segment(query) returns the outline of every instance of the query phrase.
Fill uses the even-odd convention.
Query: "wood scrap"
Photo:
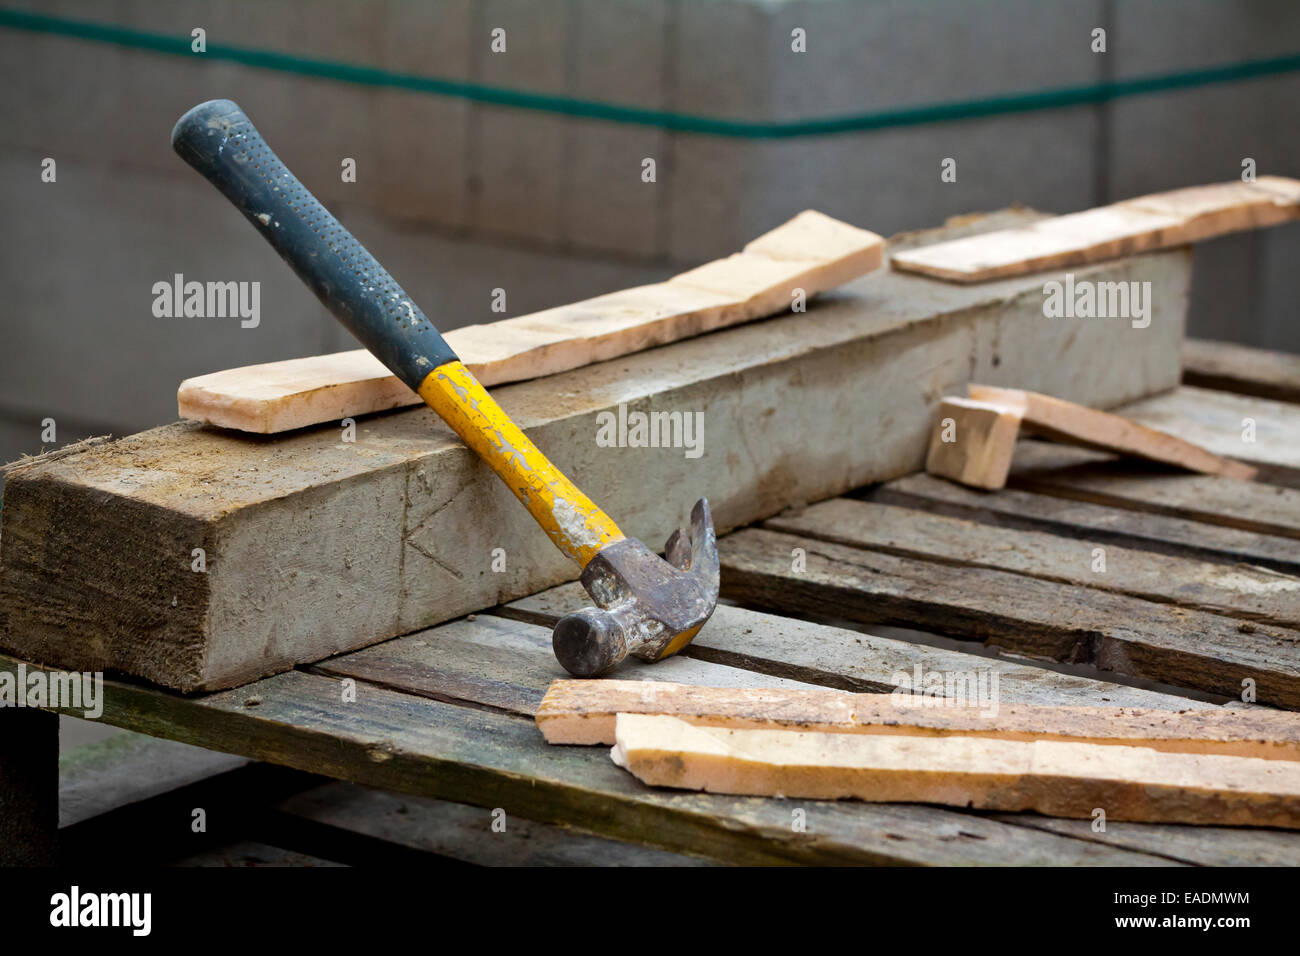
[[[1256,474],[1256,469],[1244,463],[1225,458],[1175,436],[1128,420],[1121,416],[1035,392],[970,383],[967,399],[947,398],[941,401],[937,428],[933,431],[926,466],[928,472],[971,486],[994,491],[1005,486],[1021,428],[1030,433],[1080,447],[1121,453],[1206,474],[1250,481]]]
[[[809,209],[745,246],[743,251],[660,282],[489,324],[449,330],[444,337],[478,379],[488,386],[550,375],[789,310],[798,289],[807,299],[880,267],[884,241],[877,235]],[[177,394],[180,417],[255,433],[273,433],[419,403],[420,399],[365,349],[218,371],[184,381]]]
[[[1265,175],[1250,183],[1235,181],[1180,189],[1131,199],[1106,206],[978,236],[952,240],[898,253],[890,257],[894,268],[961,283],[980,282],[1044,270],[1068,268],[1102,260],[1196,242],[1239,231],[1273,226],[1300,218],[1300,180]]]
[[[1039,740],[1027,741],[965,736],[929,737],[876,734],[821,733],[786,730],[741,730],[697,725],[669,715],[618,714],[612,759],[646,784],[715,793],[938,804],[1002,811],[1034,811],[1051,816],[1090,818],[1100,809],[1111,820],[1300,828],[1300,763],[1216,754],[1167,753],[1144,747]]]
[[[1300,761],[1300,715],[1265,708],[1164,710],[1152,708],[965,703],[933,697],[784,687],[707,687],[668,682],[606,679],[601,681],[553,680],[536,713],[536,723],[549,744],[613,745],[618,714],[668,715],[693,724],[737,730],[793,730],[821,733],[883,734],[926,737],[965,736],[1017,741],[1048,740],[1111,746],[1141,746],[1168,753],[1217,754],[1255,758]]]
[[[1018,407],[966,398],[952,397],[940,401],[938,424],[932,435],[925,467],[930,474],[946,477],[968,486],[994,490],[1005,487],[1022,419],[1022,410]]]

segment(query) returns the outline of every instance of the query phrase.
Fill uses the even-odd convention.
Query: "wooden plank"
[[[913,687],[928,674],[957,675],[985,673],[997,681],[1001,701],[1032,704],[1113,705],[1177,710],[1212,707],[1210,703],[1165,693],[1052,671],[1001,659],[935,647],[723,604],[718,607],[709,623],[679,656],[725,664],[778,678],[786,677],[826,687],[863,692],[886,692]],[[549,627],[564,615],[590,602],[578,584],[570,584],[516,601],[496,611]],[[642,678],[669,663],[665,661],[635,675]],[[725,554],[730,537],[722,543]]]
[[[924,474],[914,474],[885,483],[863,493],[866,499],[1012,528],[1087,538],[1106,544],[1224,564],[1252,564],[1292,574],[1300,573],[1300,553],[1291,539],[1205,523],[1190,518],[1139,511],[1005,488],[994,494],[982,493]],[[1168,476],[1160,475],[1150,480],[1162,481]]]
[[[1184,826],[1116,821],[1107,821],[1104,831],[1093,831],[1093,821],[1074,820],[1025,814],[998,814],[995,818],[1014,825],[1025,826],[1086,840],[1094,840],[1118,847],[1159,854],[1181,862],[1210,866],[1300,866],[1300,833],[1289,831],[1201,826]]]
[[[575,823],[601,835],[678,852],[694,853],[735,863],[879,863],[940,864],[1001,863],[1079,865],[1160,865],[1163,860],[930,807],[869,807],[822,803],[804,805],[806,829],[791,828],[791,807],[781,801],[649,791],[596,752],[586,748],[553,748],[546,745],[530,720],[453,705],[370,686],[359,688],[356,701],[344,704],[341,683],[321,676],[289,671],[238,689],[191,699],[141,685],[105,680],[103,719],[110,724],[403,793],[505,809],[508,815],[546,823]],[[0,655],[0,670],[16,671],[17,661]]]
[[[568,675],[553,656],[550,629],[494,615],[479,615],[473,620],[457,621],[312,665],[313,672],[339,678],[353,678],[396,690],[455,703],[467,703],[532,718],[552,681]],[[670,681],[740,687],[773,686],[808,689],[814,685],[677,655],[653,665],[630,658],[618,671],[648,681]]]
[[[1009,482],[1015,487],[1056,496],[1294,539],[1300,538],[1300,490],[1209,476],[1171,474],[1099,453],[1041,442],[1025,441],[1018,446]]]
[[[797,514],[768,520],[764,526],[776,530],[902,556],[949,564],[1014,572],[1046,580],[1079,585],[1294,629],[1300,626],[1300,577],[1258,568],[1234,567],[1107,545],[1085,538],[1066,537],[1035,531],[1011,530],[895,506],[839,497],[813,506]]]
[[[1051,269],[1070,268],[1104,259],[1192,243],[1238,231],[1273,226],[1300,218],[1300,181],[1267,175],[1251,183],[1232,181],[1153,194],[972,238],[957,239],[894,255],[892,259],[895,268],[962,283],[974,283]]]
[[[1196,387],[1264,398],[1280,402],[1300,403],[1300,355],[1246,346],[1233,343],[1189,338],[1183,344],[1183,383]]]
[[[744,251],[657,283],[498,322],[449,330],[444,337],[483,385],[491,386],[558,373],[788,310],[800,291],[806,300],[881,266],[883,238],[809,209],[745,246]],[[257,433],[274,433],[419,403],[420,399],[365,349],[225,370],[185,380],[178,390],[179,417]]]
[[[1120,416],[1047,395],[1020,389],[1009,389],[971,383],[967,390],[972,399],[1014,410],[1028,430],[1063,442],[1158,462],[1200,473],[1250,481],[1255,476],[1256,470],[1245,464],[1215,455],[1196,445],[1165,432],[1149,428]]]
[[[1094,665],[1102,670],[1231,697],[1241,695],[1246,681],[1252,681],[1259,701],[1293,709],[1300,708],[1300,632],[1228,618],[1092,589],[1045,581],[1006,572],[910,559],[767,530],[749,529],[730,536],[721,552],[723,595],[757,606],[862,621],[914,627],[979,640],[1028,657]],[[793,570],[791,555],[802,551],[807,568]]]
[[[1110,819],[1300,828],[1300,762],[1212,754],[1168,753],[1135,746],[1104,746],[1074,742],[1005,740],[982,737],[932,737],[737,729],[698,725],[670,716],[619,713],[612,759],[646,784],[709,792],[892,802],[917,802],[1088,819],[1100,807]]]
[[[1148,748],[1165,753],[1214,754],[1300,762],[1300,715],[1263,708],[1240,710],[1226,708],[1177,711],[1107,707],[1003,705],[991,695],[987,701],[968,694],[969,685],[959,685],[955,696],[899,694],[854,694],[835,690],[767,687],[715,687],[635,680],[607,679],[596,681],[561,679],[551,684],[534,718],[549,744],[613,745],[617,718],[621,714],[663,715],[702,726],[741,730],[789,730],[809,732],[931,737],[959,736],[1018,741],[1046,740]]]
[[[516,817],[494,815],[493,808],[472,807],[466,804],[384,792],[337,781],[288,798],[276,808],[292,816],[411,849],[480,866],[512,866],[695,867],[719,865],[717,861],[590,835],[567,826],[539,823]],[[493,829],[497,820],[505,829]]]
[[[52,866],[56,863],[59,802],[59,773],[58,769],[59,729],[57,716],[39,710],[8,706],[0,708],[0,866]]]
[[[76,670],[114,670],[185,690],[221,687],[402,634],[574,578],[577,573],[503,486],[427,408],[361,421],[353,443],[328,426],[269,439],[182,423],[13,469],[5,482],[0,541],[0,646],[25,657]],[[1042,322],[1040,288],[1029,279],[996,291],[948,286],[881,270],[813,303],[809,312],[741,326],[562,374],[498,389],[495,397],[537,444],[630,534],[657,547],[682,522],[697,495],[708,494],[721,531],[777,513],[796,501],[822,500],[860,485],[917,470],[924,459],[935,402],[974,379],[1043,388],[1089,403],[1110,406],[1176,383],[1188,270],[1184,253],[1169,253],[1097,267],[1096,277],[1140,276],[1155,283],[1160,320],[1140,332],[1103,322],[1075,327]],[[701,415],[708,427],[698,448],[603,447],[596,438],[620,410]],[[196,547],[206,554],[204,572],[194,572]],[[844,441],[845,421],[858,422],[853,441]],[[492,570],[504,554],[506,571]]]
[[[1220,455],[1247,461],[1260,467],[1259,480],[1296,487],[1300,482],[1300,410],[1290,403],[1182,385],[1174,390],[1115,409],[1118,413],[1150,427],[1169,432]]]

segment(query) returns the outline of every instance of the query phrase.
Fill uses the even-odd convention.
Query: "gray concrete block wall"
[[[492,288],[506,288],[509,316],[660,278],[685,265],[721,256],[804,208],[814,207],[884,234],[938,223],[950,215],[1020,203],[1062,213],[1141,193],[1236,176],[1242,155],[1254,156],[1262,173],[1300,174],[1300,76],[1291,75],[1056,110],[792,140],[735,139],[557,116],[408,91],[371,87],[44,35],[0,29],[0,211],[6,251],[0,266],[7,347],[0,354],[0,458],[38,450],[38,420],[52,413],[74,431],[133,431],[174,417],[174,387],[181,378],[222,367],[352,346],[344,332],[213,190],[171,154],[166,138],[177,115],[202,99],[228,95],[242,104],[282,156],[446,328],[501,317],[488,311]],[[658,110],[757,121],[815,118],[1078,85],[1279,55],[1300,50],[1300,5],[1279,0],[788,0],[375,0],[262,0],[7,0],[4,5],[179,36],[203,25],[210,43],[260,48],[411,73]],[[1208,243],[1198,252],[1191,331],[1299,352],[1300,225]],[[177,272],[202,280],[260,280],[263,326],[245,331],[229,320],[154,320],[149,288]],[[59,160],[58,184],[39,183],[39,161],[47,155]],[[1088,49],[1095,26],[1108,28],[1108,54]],[[939,162],[957,159],[957,182],[940,182]],[[357,183],[341,182],[342,158],[357,160]],[[506,29],[507,53],[489,50],[494,27]],[[793,28],[806,30],[808,53],[790,51]],[[656,160],[656,182],[641,182],[641,160]]]

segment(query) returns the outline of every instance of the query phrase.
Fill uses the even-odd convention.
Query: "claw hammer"
[[[674,654],[690,642],[714,611],[720,587],[715,529],[706,498],[692,508],[690,527],[672,533],[662,559],[638,540],[626,537],[612,520],[544,456],[466,368],[427,317],[379,263],[287,169],[234,101],[214,100],[196,106],[179,119],[172,133],[172,147],[235,205],[346,328],[430,406],[496,472],[562,552],[581,566],[580,580],[596,604],[563,617],[553,631],[553,648],[560,663],[574,676],[595,676],[614,668],[628,653],[652,662]]]

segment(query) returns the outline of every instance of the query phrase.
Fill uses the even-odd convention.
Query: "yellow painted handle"
[[[418,390],[419,396],[447,422],[465,443],[492,467],[563,553],[584,567],[602,547],[625,537],[612,520],[571,482],[536,448],[460,361],[452,361],[437,367],[425,377]]]

